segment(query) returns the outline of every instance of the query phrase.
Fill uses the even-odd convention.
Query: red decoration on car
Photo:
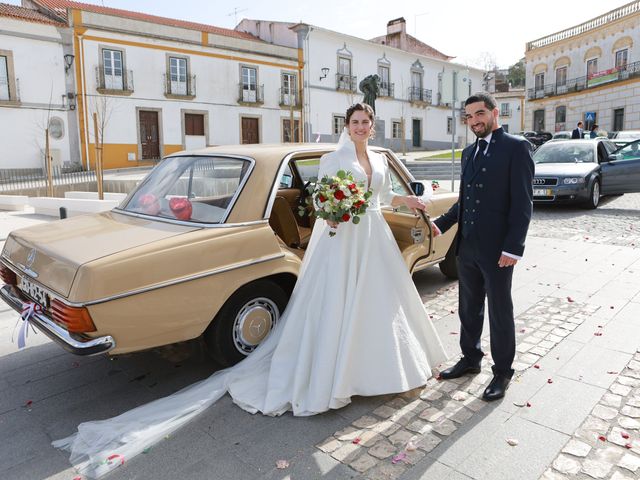
[[[144,214],[157,215],[159,212],[161,207],[157,197],[151,193],[146,193],[140,197],[138,203]]]
[[[170,209],[177,219],[184,220],[190,220],[192,213],[192,205],[190,201],[186,198],[175,197],[170,199],[169,204]]]

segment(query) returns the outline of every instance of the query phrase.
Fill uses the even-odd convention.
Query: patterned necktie
[[[477,152],[473,159],[472,164],[473,170],[475,171],[478,165],[481,158],[484,158],[484,153],[488,145],[487,141],[483,139],[479,139],[479,147]]]

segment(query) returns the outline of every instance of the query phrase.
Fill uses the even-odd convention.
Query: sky
[[[403,16],[407,23],[407,32],[444,53],[456,57],[454,62],[485,68],[488,60],[503,69],[515,63],[524,56],[525,43],[581,23],[625,4],[631,0],[536,0],[532,2],[523,2],[516,0],[486,0],[482,2],[475,0],[367,0],[317,0],[312,2],[280,0],[83,0],[89,3],[208,24],[231,29],[243,18],[298,22],[300,21],[361,38],[371,38],[386,34],[387,21]],[[0,0],[0,2],[19,5],[21,0]]]

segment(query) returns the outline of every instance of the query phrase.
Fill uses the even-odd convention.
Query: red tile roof
[[[37,4],[53,12],[62,19],[67,20],[67,9],[75,9],[102,14],[121,17],[154,23],[206,32],[219,35],[262,42],[261,40],[251,34],[204,24],[163,17],[137,12],[95,5],[67,0],[32,0]]]
[[[404,34],[407,42],[406,51],[446,61],[453,59],[455,57],[447,55],[441,52],[427,44],[408,34]],[[400,34],[392,34],[390,35],[385,35],[371,39],[370,41],[374,43],[383,44],[398,48],[399,48],[400,39],[399,38]]]
[[[64,24],[60,23],[33,9],[2,3],[0,3],[0,16],[9,17],[32,22],[50,24],[60,26],[64,26]]]

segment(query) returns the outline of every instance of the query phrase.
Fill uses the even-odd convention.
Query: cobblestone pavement
[[[563,205],[535,206],[533,219],[528,235],[547,238],[556,238],[570,240],[579,240],[614,245],[640,247],[640,194],[627,194],[620,196],[603,198],[599,207],[594,210],[588,210],[572,205]]]
[[[489,404],[480,399],[492,375],[488,360],[479,375],[444,381],[431,378],[425,387],[395,396],[374,411],[355,420],[350,426],[335,433],[317,445],[319,449],[364,475],[367,480],[396,479],[419,460]],[[519,382],[521,374],[528,368],[540,368],[537,362],[599,308],[562,299],[548,297],[542,300],[516,318],[517,346],[515,365],[516,374],[512,382]],[[457,288],[449,287],[424,304],[432,316],[444,315],[443,298],[457,299]],[[527,401],[516,405],[523,408],[531,407]],[[487,353],[489,348],[485,338],[483,348]]]
[[[391,397],[389,401],[318,444],[317,448],[350,467],[368,480],[396,479],[465,423],[469,421],[487,405],[480,397],[491,376],[490,364],[486,361],[482,373],[474,377],[445,381],[431,380],[424,388]],[[617,480],[636,478],[640,471],[640,349],[623,372],[608,372],[618,377],[540,480],[603,478]],[[586,210],[573,206],[536,207],[529,235],[640,248],[640,194],[605,198],[597,210]],[[519,382],[521,374],[529,368],[540,368],[537,362],[600,307],[576,302],[569,297],[562,299],[547,297],[516,317],[517,345],[514,382]],[[434,322],[457,311],[457,284],[452,283],[422,297],[430,317]],[[522,408],[531,408],[531,403],[524,401],[515,405]],[[593,335],[602,335],[598,328]],[[488,351],[485,339],[483,348]]]

